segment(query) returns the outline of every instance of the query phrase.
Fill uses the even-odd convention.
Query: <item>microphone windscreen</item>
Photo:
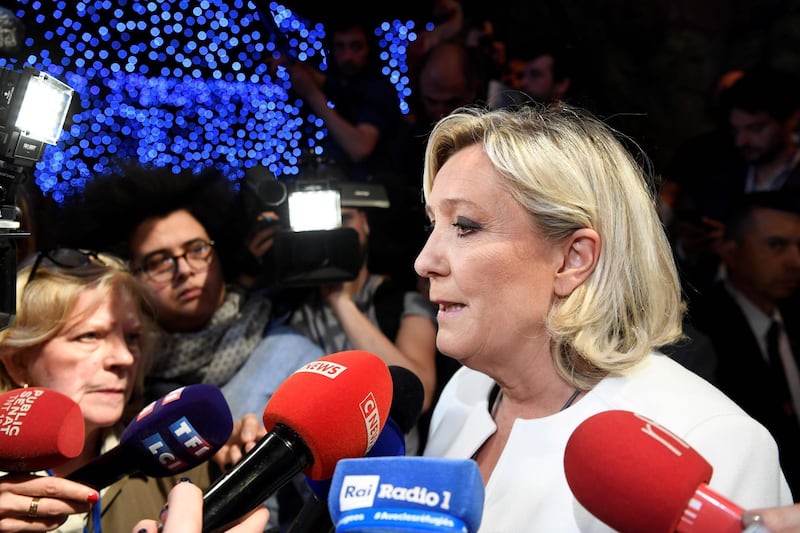
[[[424,397],[424,391],[422,383],[415,373],[404,367],[392,365],[389,368],[393,385],[393,396],[389,415],[404,433],[408,433],[418,421],[421,413]]]
[[[335,470],[328,499],[329,511],[337,533],[354,532],[370,533],[408,532],[418,531],[471,533],[479,529],[483,511],[484,489],[477,463],[470,459],[451,459],[414,456],[349,459],[340,461]]]
[[[387,421],[376,442],[367,453],[365,457],[405,456],[406,451],[405,441],[402,429],[390,417]],[[331,483],[331,478],[317,480],[306,478],[306,482],[309,488],[320,501],[327,501]]]
[[[84,447],[85,427],[82,412],[77,403],[67,396],[54,390],[38,387],[28,387],[23,389],[17,389],[0,395],[0,470],[7,472],[31,472],[52,468],[78,456]]]
[[[423,389],[420,379],[411,371],[401,366],[389,365],[389,369],[392,382],[393,393],[389,416],[377,440],[367,453],[365,457],[402,456],[406,454],[406,447],[404,434],[408,432],[418,419],[423,401]],[[330,486],[331,479],[314,479],[306,478],[306,483],[319,500],[326,502]],[[404,422],[397,422],[396,417]]]
[[[700,485],[709,481],[712,474],[712,466],[684,441],[653,421],[630,411],[612,410],[598,413],[586,419],[574,431],[567,442],[564,459],[565,474],[569,486],[579,503],[601,521],[620,531],[639,531],[673,533],[686,507]]]
[[[161,477],[185,471],[207,460],[227,442],[233,430],[233,421],[229,407],[220,389],[211,384],[195,384],[176,389],[143,408],[127,427],[121,437],[119,446],[132,454],[141,473],[155,477]]]
[[[376,355],[362,350],[349,350],[325,356],[303,366],[287,378],[276,390],[268,402],[263,415],[263,422],[267,432],[280,424],[292,429],[304,442],[313,456],[313,462],[303,471],[310,479],[326,479],[332,476],[337,461],[343,458],[362,457],[374,445],[386,422],[392,401],[392,380],[388,366]]]

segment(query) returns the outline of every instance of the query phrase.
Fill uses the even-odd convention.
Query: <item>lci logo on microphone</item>
[[[380,479],[380,475],[346,475],[343,480],[342,487],[340,494],[340,507],[341,511],[347,511],[357,509],[372,507]]]
[[[185,468],[189,464],[178,456],[187,453],[196,457],[202,457],[213,450],[208,442],[204,440],[194,428],[186,417],[182,417],[169,426],[169,431],[182,448],[175,451],[171,449],[161,434],[157,432],[141,441],[142,443],[151,454],[157,458],[158,462],[171,471]]]

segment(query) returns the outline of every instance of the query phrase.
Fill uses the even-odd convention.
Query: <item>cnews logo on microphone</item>
[[[347,370],[347,367],[340,364],[328,361],[314,361],[307,364],[295,371],[296,373],[303,372],[314,373],[332,379],[334,379]]]
[[[449,510],[452,493],[445,490],[440,493],[422,486],[417,485],[409,488],[388,483],[380,483],[380,475],[345,475],[342,482],[342,486],[339,497],[341,512],[375,506],[375,499],[399,502],[409,502],[432,508],[437,507],[442,510]]]
[[[381,422],[376,400],[370,391],[365,398],[358,404],[365,423],[366,428],[367,446],[364,454],[375,444],[381,432]]]

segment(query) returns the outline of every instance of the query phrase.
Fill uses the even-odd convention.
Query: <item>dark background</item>
[[[465,11],[470,22],[491,21],[497,37],[512,50],[531,40],[549,36],[568,43],[580,61],[576,88],[588,96],[594,111],[642,145],[658,169],[663,168],[679,144],[710,127],[708,104],[710,89],[719,75],[728,69],[743,68],[765,62],[800,75],[800,1],[722,0],[552,0],[538,1],[496,0],[489,1],[464,0]],[[412,0],[407,2],[327,2],[321,7],[298,1],[283,3],[313,21],[324,21],[332,12],[372,16],[377,22],[383,19],[417,20],[420,25],[430,20],[431,1]],[[43,37],[47,31],[59,26],[77,5],[98,6],[99,2],[61,2],[43,0],[39,20],[23,19],[29,39],[48,47],[53,57],[57,55],[65,38],[76,31],[74,26],[65,33]],[[154,15],[142,12],[148,3],[134,0],[116,0],[106,4],[115,6],[117,20]],[[94,12],[82,11],[83,30],[90,24],[103,24],[111,9],[94,8]],[[227,15],[252,12],[245,1],[225,0]],[[202,2],[198,0],[161,0],[161,4],[179,5],[188,14]],[[0,2],[11,10],[23,9],[31,15],[33,1]],[[131,34],[146,34],[149,28],[134,30]],[[81,42],[80,36],[73,36],[72,47]],[[212,0],[212,7],[223,0]]]
[[[580,61],[580,91],[588,95],[594,109],[642,144],[659,168],[670,158],[678,144],[710,127],[708,108],[710,93],[718,76],[727,70],[746,68],[758,63],[767,63],[800,75],[800,0],[517,0],[462,0],[465,12],[472,24],[487,20],[492,23],[497,38],[506,43],[509,50],[522,47],[531,40],[545,38],[568,43]],[[427,20],[432,1],[413,0],[409,2],[373,2],[370,6],[344,2],[354,8],[372,12],[377,19],[395,16]],[[339,1],[315,12],[322,18],[343,7]],[[294,7],[301,12],[311,11],[297,0]]]
[[[538,35],[550,35],[569,41],[582,61],[582,86],[596,104],[597,111],[609,117],[609,121],[639,141],[659,168],[669,159],[678,144],[709,127],[708,106],[710,91],[719,75],[729,69],[744,68],[763,62],[800,74],[800,1],[720,0],[550,0],[530,2],[492,1],[465,3],[475,18],[493,17],[497,33],[512,46]]]

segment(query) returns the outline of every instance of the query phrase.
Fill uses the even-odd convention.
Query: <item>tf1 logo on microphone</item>
[[[202,438],[190,423],[186,417],[182,417],[168,427],[170,433],[175,441],[181,446],[176,453],[167,443],[161,434],[157,432],[142,440],[144,447],[156,458],[158,462],[170,471],[176,471],[184,468],[189,464],[178,455],[187,454],[200,458],[210,453],[212,449],[208,442]]]

